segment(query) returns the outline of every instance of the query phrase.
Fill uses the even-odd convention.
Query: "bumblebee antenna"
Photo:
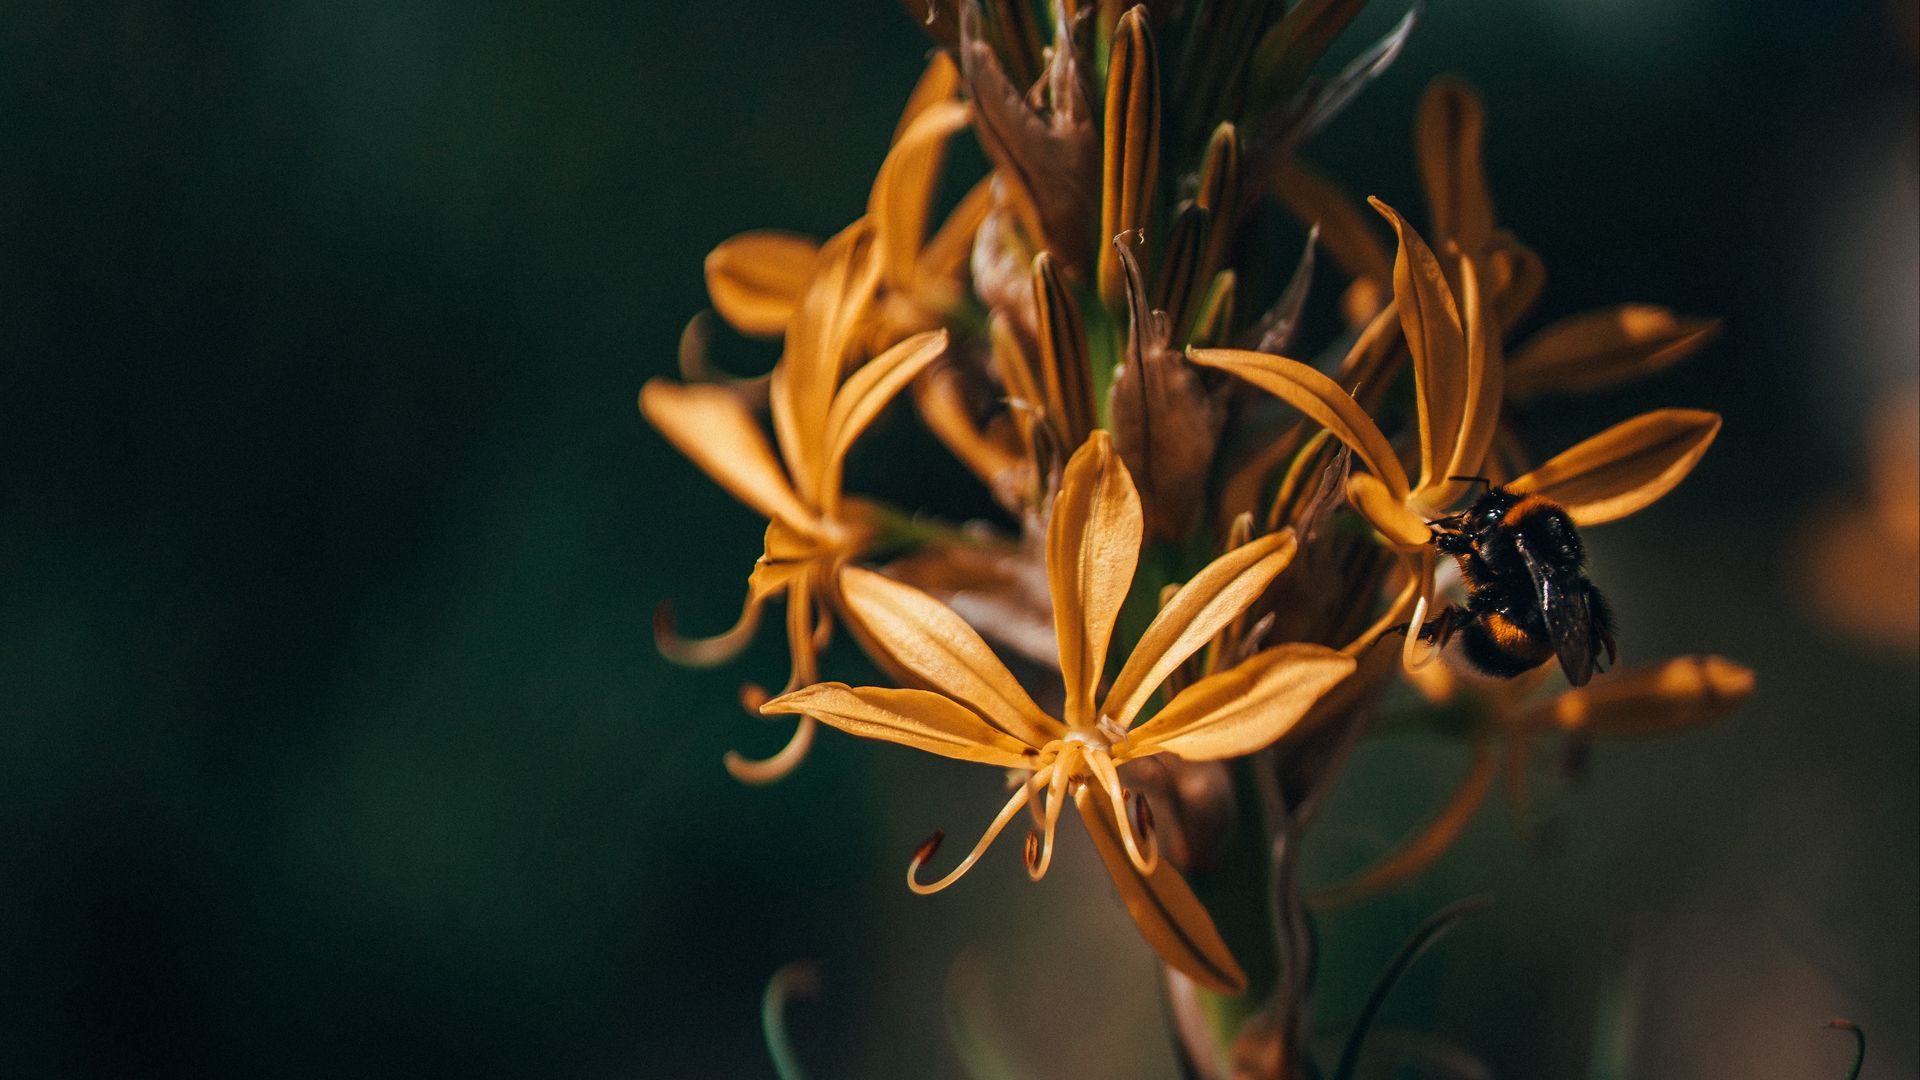
[[[1490,490],[1493,486],[1488,478],[1481,476],[1472,476],[1457,475],[1447,477],[1451,481],[1455,481],[1473,483],[1481,484],[1485,489]]]

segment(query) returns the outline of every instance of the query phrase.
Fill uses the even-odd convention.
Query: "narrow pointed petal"
[[[1421,178],[1431,212],[1431,227],[1437,236],[1454,240],[1470,256],[1485,248],[1494,228],[1495,217],[1483,167],[1484,112],[1479,98],[1468,85],[1456,78],[1442,76],[1432,82],[1420,102],[1416,123],[1416,145]]]
[[[1284,530],[1254,539],[1223,554],[1200,571],[1163,606],[1135,646],[1107,694],[1102,712],[1125,729],[1168,675],[1204,645],[1231,620],[1243,613],[1290,563],[1299,547],[1292,530]]]
[[[1151,875],[1142,876],[1132,862],[1117,831],[1114,810],[1106,796],[1096,787],[1084,786],[1075,792],[1075,801],[1087,830],[1123,901],[1144,937],[1164,962],[1214,993],[1236,995],[1246,989],[1246,977],[1216,928],[1211,917],[1169,860],[1161,859]]]
[[[1447,804],[1418,832],[1373,866],[1345,882],[1309,891],[1308,902],[1317,907],[1341,907],[1385,891],[1421,873],[1455,844],[1472,820],[1493,784],[1497,772],[1498,758],[1484,742],[1475,746],[1475,757],[1468,774]]]
[[[773,337],[783,334],[815,271],[820,246],[808,237],[762,229],[732,237],[715,248],[705,259],[706,284],[714,307],[729,324],[745,335]]]
[[[1070,727],[1092,724],[1094,691],[1102,675],[1114,622],[1130,587],[1139,556],[1144,522],[1138,493],[1107,432],[1096,430],[1067,463],[1047,528],[1047,568],[1066,697],[1065,719]]]
[[[1356,661],[1348,655],[1315,644],[1286,644],[1258,653],[1239,665],[1196,682],[1133,733],[1117,755],[1129,759],[1166,751],[1187,760],[1218,760],[1250,754],[1271,744],[1301,720],[1319,699],[1355,671]]]
[[[1722,425],[1716,413],[1684,409],[1665,409],[1647,413],[1617,425],[1573,447],[1507,485],[1513,491],[1541,495],[1564,506],[1576,524],[1585,527],[1612,521],[1629,515],[1658,500],[1682,481],[1706,452]]]
[[[859,567],[847,567],[840,576],[841,595],[849,617],[860,622],[866,635],[884,643],[893,660],[918,678],[979,714],[986,722],[1027,745],[1038,748],[1065,732],[1059,723],[1042,712],[973,629],[947,607],[918,590]]]
[[[1030,763],[1023,745],[985,723],[969,709],[939,694],[921,690],[854,687],[832,681],[805,687],[769,700],[760,710],[767,714],[796,713],[806,715],[853,735],[893,742],[942,756],[1009,768],[1021,768]]]
[[[948,366],[937,366],[912,384],[914,404],[927,429],[1006,506],[1018,507],[1021,493],[1029,486],[1029,472],[1018,442],[1008,434],[1007,426],[982,429],[969,406],[960,375]]]
[[[1290,359],[1242,350],[1224,349],[1190,349],[1187,354],[1192,362],[1228,372],[1272,394],[1333,433],[1358,456],[1363,466],[1381,480],[1397,498],[1404,499],[1409,490],[1407,477],[1383,432],[1342,387],[1313,367]]]
[[[950,138],[968,124],[969,110],[963,103],[951,100],[934,103],[907,124],[885,158],[877,174],[869,196],[868,217],[874,222],[876,251],[881,265],[884,284],[890,289],[907,290],[913,286],[921,248],[926,237],[928,213]]]
[[[716,385],[681,385],[655,378],[644,385],[639,396],[640,411],[666,439],[743,503],[770,519],[782,520],[796,529],[809,530],[815,527],[815,515],[796,497],[767,440],[737,394]]]
[[[1418,488],[1423,489],[1445,480],[1448,465],[1458,444],[1467,393],[1467,361],[1464,333],[1455,300],[1440,263],[1422,237],[1395,210],[1376,198],[1368,201],[1392,224],[1400,240],[1393,271],[1394,293],[1402,326],[1412,356],[1421,443],[1421,474]]]
[[[770,384],[770,405],[780,450],[803,499],[811,501],[817,497],[813,488],[823,474],[825,422],[855,331],[861,326],[878,284],[880,266],[873,250],[873,227],[864,216],[827,241],[822,249],[817,270],[789,326],[785,348]]]
[[[1423,519],[1408,509],[1403,501],[1395,498],[1381,482],[1370,474],[1355,472],[1348,477],[1346,488],[1347,500],[1367,521],[1393,544],[1402,548],[1416,548],[1426,544],[1431,537],[1431,531]]]
[[[1458,271],[1466,338],[1466,394],[1457,446],[1444,474],[1437,478],[1437,489],[1426,502],[1437,509],[1450,507],[1466,492],[1471,482],[1452,480],[1452,476],[1481,476],[1503,411],[1506,366],[1500,353],[1500,330],[1484,307],[1480,276],[1474,259],[1460,258]]]
[[[834,397],[825,423],[826,470],[819,487],[823,512],[832,515],[838,501],[843,463],[853,444],[892,399],[926,368],[945,353],[949,342],[947,330],[925,331],[901,342],[854,371]]]
[[[1656,373],[1685,359],[1714,338],[1719,330],[1719,320],[1685,318],[1653,305],[1629,304],[1575,315],[1542,329],[1517,351],[1506,367],[1511,391],[1516,396],[1556,393],[1574,394],[1593,392]]]
[[[1682,656],[1659,664],[1615,673],[1581,688],[1567,691],[1534,708],[1527,717],[1533,726],[1551,726],[1603,736],[1651,735],[1705,724],[1729,711],[1750,695],[1755,685],[1754,671],[1719,656]]]
[[[1124,233],[1144,228],[1153,202],[1160,155],[1160,97],[1158,57],[1144,8],[1134,7],[1121,16],[1113,34],[1107,72],[1101,225],[1099,258],[1098,291],[1110,310],[1119,311],[1124,286],[1118,261],[1110,241]]]

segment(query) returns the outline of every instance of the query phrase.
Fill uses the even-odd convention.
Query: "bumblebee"
[[[1512,492],[1474,477],[1488,488],[1466,511],[1431,523],[1436,550],[1456,559],[1468,591],[1464,610],[1451,606],[1420,629],[1421,637],[1443,647],[1458,634],[1466,661],[1488,675],[1509,679],[1556,658],[1572,686],[1585,686],[1596,670],[1612,664],[1617,656],[1610,607],[1584,574],[1584,548],[1566,509],[1543,497]]]

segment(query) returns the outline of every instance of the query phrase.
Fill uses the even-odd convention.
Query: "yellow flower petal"
[[[1529,710],[1527,721],[1532,726],[1552,726],[1604,736],[1650,735],[1704,724],[1724,714],[1745,699],[1755,687],[1754,671],[1719,656],[1681,656],[1660,664],[1618,672],[1583,687],[1564,692]]]
[[[785,330],[815,270],[819,249],[816,242],[803,236],[769,229],[740,234],[721,243],[705,259],[706,284],[714,307],[727,322],[742,334],[779,337]]]
[[[1377,198],[1368,200],[1393,226],[1400,241],[1393,268],[1394,296],[1412,359],[1421,443],[1421,490],[1445,482],[1449,465],[1459,442],[1467,394],[1467,355],[1459,312],[1441,265],[1424,240],[1395,210]]]
[[[1466,395],[1458,444],[1430,504],[1437,508],[1450,507],[1467,489],[1471,482],[1451,480],[1456,476],[1476,476],[1484,474],[1484,465],[1498,428],[1504,404],[1505,364],[1500,353],[1501,330],[1484,307],[1480,276],[1475,260],[1463,257],[1458,264],[1466,342]]]
[[[1650,412],[1621,423],[1573,447],[1507,485],[1513,491],[1541,495],[1562,505],[1579,526],[1601,524],[1627,516],[1658,500],[1685,478],[1709,447],[1722,425],[1718,414],[1698,410],[1667,409]]]
[[[1683,318],[1662,307],[1629,304],[1575,315],[1540,330],[1512,357],[1507,366],[1510,392],[1517,397],[1542,393],[1588,393],[1652,374],[1689,357],[1718,333],[1719,320]]]
[[[1316,702],[1355,670],[1357,661],[1346,654],[1317,645],[1294,642],[1262,651],[1235,667],[1204,678],[1183,691],[1117,749],[1116,758],[1127,760],[1165,751],[1188,760],[1214,760],[1247,755],[1268,746],[1304,717]]]
[[[1431,212],[1431,227],[1437,236],[1454,240],[1467,254],[1478,254],[1490,239],[1495,218],[1481,160],[1485,120],[1480,100],[1470,87],[1458,79],[1444,76],[1433,81],[1420,101],[1416,124],[1416,146],[1421,177]]]
[[[921,251],[918,262],[919,287],[925,288],[934,283],[949,282],[958,277],[967,269],[976,234],[993,204],[992,175],[978,181],[960,201]]]
[[[1093,724],[1094,691],[1102,675],[1114,622],[1130,587],[1138,559],[1144,524],[1139,496],[1106,431],[1096,430],[1068,461],[1047,527],[1047,569],[1066,696],[1065,720],[1070,727]]]
[[[867,215],[875,224],[875,243],[886,287],[905,291],[914,285],[920,250],[926,235],[929,208],[945,157],[947,141],[967,124],[969,112],[964,104],[952,100],[933,103],[907,124],[883,161],[870,192]]]
[[[803,500],[817,502],[816,484],[823,474],[825,421],[849,352],[878,286],[879,262],[873,251],[871,221],[864,216],[828,240],[822,249],[817,269],[787,330],[786,347],[770,381],[769,396],[775,431],[781,452]]]
[[[1030,763],[1022,745],[988,725],[970,710],[937,693],[912,689],[857,688],[831,681],[805,687],[770,700],[760,710],[767,714],[797,713],[809,716],[852,735],[893,742],[942,756],[1008,768],[1021,768]]]
[[[1290,563],[1298,547],[1294,533],[1289,529],[1259,537],[1225,553],[1202,569],[1164,605],[1140,638],[1116,678],[1102,706],[1103,714],[1125,729],[1168,675],[1257,599],[1277,575]]]
[[[1399,500],[1410,492],[1406,474],[1378,426],[1339,384],[1309,365],[1281,357],[1235,349],[1188,349],[1189,359],[1194,363],[1226,371],[1274,395],[1325,428],[1354,451],[1364,467],[1378,477]]]
[[[866,635],[884,643],[890,658],[918,678],[975,711],[992,726],[1037,749],[1065,732],[1060,723],[1042,712],[972,628],[942,604],[918,590],[862,568],[849,566],[840,575],[841,594],[849,617],[860,622]]]
[[[1124,903],[1144,937],[1164,962],[1214,993],[1236,995],[1245,991],[1246,977],[1197,897],[1167,859],[1160,859],[1152,875],[1142,876],[1129,857],[1118,833],[1112,804],[1098,788],[1087,784],[1073,794],[1084,824]]]
[[[837,506],[844,459],[856,440],[894,397],[933,362],[945,354],[948,343],[947,330],[925,331],[901,342],[859,368],[835,394],[825,424],[826,469],[819,486],[822,513],[832,516]]]
[[[1357,472],[1349,475],[1346,486],[1348,502],[1394,545],[1404,548],[1417,548],[1426,544],[1431,537],[1431,532],[1425,521],[1406,507],[1403,501],[1395,498],[1383,484],[1370,474]]]
[[[767,518],[782,521],[799,530],[815,529],[816,516],[798,499],[766,439],[738,395],[718,385],[681,385],[655,378],[644,385],[639,396],[640,409],[653,426],[678,449],[737,498]]]

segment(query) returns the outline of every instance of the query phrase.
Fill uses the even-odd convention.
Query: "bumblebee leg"
[[[1460,610],[1450,605],[1441,611],[1438,616],[1428,621],[1420,628],[1419,635],[1421,641],[1434,644],[1437,650],[1444,650],[1461,624]]]

